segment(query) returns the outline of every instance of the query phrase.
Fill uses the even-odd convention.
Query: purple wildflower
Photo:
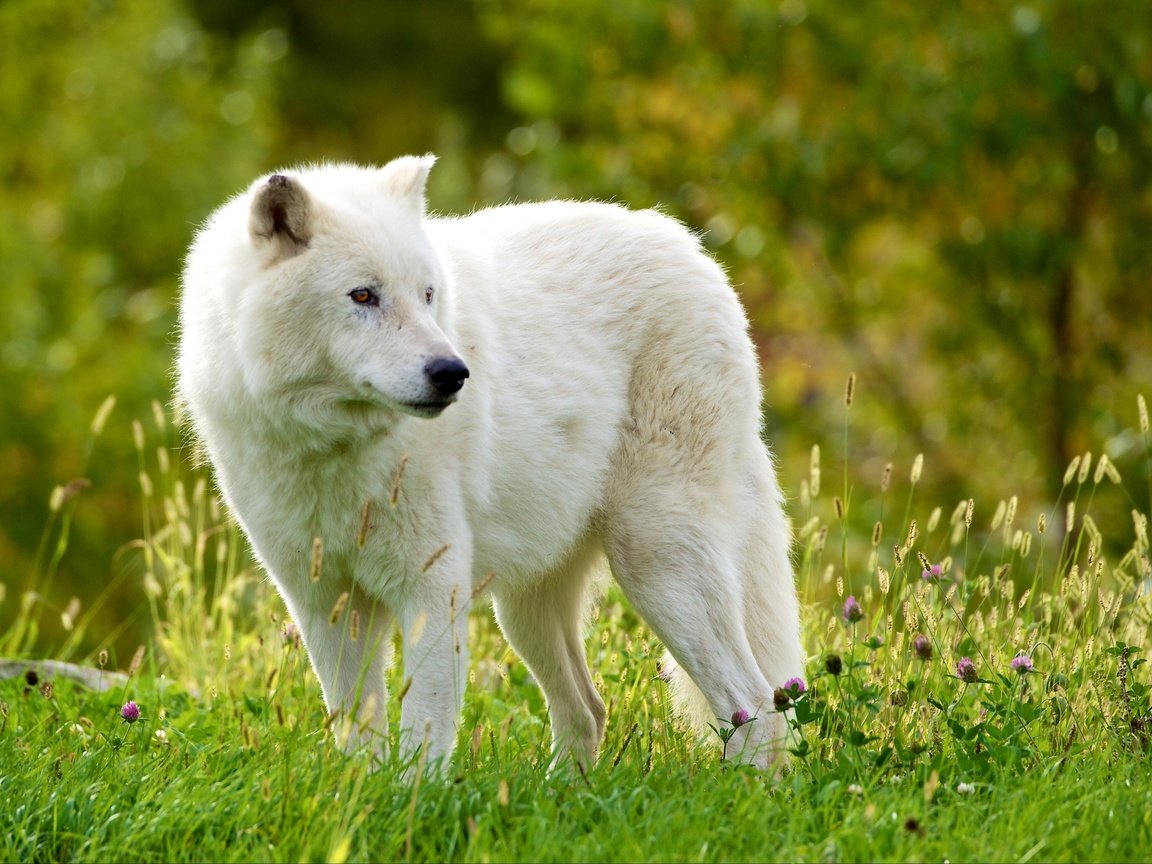
[[[738,728],[750,721],[750,715],[748,711],[744,709],[738,709],[731,714],[731,722],[734,728]]]
[[[849,623],[854,623],[860,620],[865,616],[862,608],[855,596],[850,595],[845,599],[843,610],[843,617]]]
[[[1010,667],[1019,674],[1023,675],[1033,671],[1034,665],[1031,657],[1026,654],[1020,654],[1011,660]]]
[[[921,572],[922,580],[934,584],[941,580],[943,573],[941,565],[937,564],[933,564]]]
[[[131,724],[136,722],[140,717],[140,710],[137,704],[133,701],[127,701],[120,710],[120,715],[125,721]]]
[[[789,679],[784,683],[783,688],[786,691],[794,698],[806,692],[806,683],[801,677],[794,677]]]
[[[828,673],[834,676],[839,676],[843,670],[843,662],[841,657],[836,654],[830,654],[825,659],[825,667]]]
[[[957,664],[956,671],[959,678],[966,683],[975,683],[978,679],[978,673],[974,662],[968,657],[962,657]]]
[[[930,638],[923,634],[919,634],[912,640],[912,646],[914,654],[920,659],[924,661],[932,660],[933,652],[933,647]]]

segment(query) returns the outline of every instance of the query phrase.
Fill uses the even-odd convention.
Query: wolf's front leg
[[[403,757],[413,758],[422,750],[424,763],[442,771],[455,745],[458,719],[461,711],[468,667],[468,610],[471,600],[469,582],[463,577],[452,579],[447,574],[458,570],[445,561],[441,574],[426,573],[417,596],[403,611],[398,611],[403,637],[404,693],[401,712],[400,751]]]
[[[339,715],[333,727],[339,744],[349,752],[367,744],[377,756],[387,753],[387,695],[385,676],[392,657],[391,627],[393,616],[383,603],[372,599],[346,579],[300,585],[295,592],[284,591],[285,599],[300,630],[314,670],[319,679],[329,713]]]

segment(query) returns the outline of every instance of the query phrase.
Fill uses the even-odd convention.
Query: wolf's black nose
[[[464,380],[469,377],[469,370],[462,360],[456,357],[435,357],[427,362],[424,369],[425,373],[438,393],[444,396],[450,396],[462,388]]]

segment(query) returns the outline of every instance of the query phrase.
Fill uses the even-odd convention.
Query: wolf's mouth
[[[411,415],[424,418],[434,418],[444,411],[444,410],[456,400],[447,398],[446,400],[425,402],[404,403],[400,403],[399,406],[402,411]]]
[[[367,419],[379,415],[379,412],[391,410],[422,418],[433,418],[437,416],[456,400],[448,399],[432,401],[414,402],[378,401],[365,399],[342,400],[341,404],[344,412]]]

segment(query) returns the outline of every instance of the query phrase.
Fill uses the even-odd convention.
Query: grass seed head
[[[444,554],[448,552],[451,547],[451,544],[443,544],[433,552],[423,564],[421,570],[422,573],[427,573]]]
[[[337,599],[329,615],[329,624],[334,625],[342,614],[349,599],[349,592],[344,591]]]
[[[373,503],[373,499],[367,498],[362,506],[361,515],[357,537],[357,547],[362,549],[365,545],[371,526],[371,520]]]
[[[1078,484],[1083,484],[1087,479],[1091,471],[1092,457],[1092,453],[1088,450],[1081,459],[1080,468],[1077,478]]]
[[[323,561],[323,539],[319,536],[313,537],[309,575],[310,581],[314,583],[319,581],[321,577]]]
[[[401,459],[394,474],[393,481],[389,496],[389,502],[391,507],[396,507],[398,503],[401,491],[405,469],[408,459],[408,455],[404,454]]]
[[[153,414],[153,419],[157,430],[161,432],[165,431],[167,427],[167,418],[163,405],[157,400],[153,399],[151,402],[151,407]]]
[[[60,617],[62,625],[65,631],[71,632],[74,626],[74,622],[80,611],[81,607],[81,603],[78,597],[72,596]]]
[[[905,545],[909,550],[914,547],[918,538],[918,525],[917,520],[912,519],[909,524],[908,532]]]
[[[1119,472],[1112,461],[1109,460],[1106,471],[1109,481],[1116,485],[1120,485],[1122,481]]]
[[[958,502],[951,514],[949,521],[949,524],[954,526],[960,523],[964,517],[967,506],[967,500],[963,500]]]
[[[939,524],[942,513],[942,509],[938,506],[934,508],[929,517],[926,527],[927,532],[930,533],[934,531]]]
[[[139,645],[134,654],[128,668],[128,674],[130,677],[136,674],[142,664],[145,654],[145,645]]]
[[[1138,549],[1147,549],[1149,546],[1148,521],[1147,515],[1142,513],[1136,509],[1132,509],[1131,514],[1133,520]]]
[[[90,425],[90,433],[94,436],[98,436],[102,431],[110,415],[116,404],[116,397],[110,394],[101,404],[93,418]]]
[[[1097,462],[1096,468],[1093,474],[1093,483],[1098,484],[1104,479],[1109,463],[1107,455],[1102,453]]]
[[[1073,478],[1077,476],[1081,457],[1078,455],[1072,459],[1067,468],[1063,477],[1062,485],[1067,486],[1072,482]]]
[[[814,444],[811,451],[809,471],[809,495],[814,499],[819,496],[821,473],[820,462],[820,450],[819,445]]]
[[[1007,511],[1007,503],[1002,499],[998,504],[990,524],[990,529],[994,531],[998,530],[1003,523],[1005,515]]]

